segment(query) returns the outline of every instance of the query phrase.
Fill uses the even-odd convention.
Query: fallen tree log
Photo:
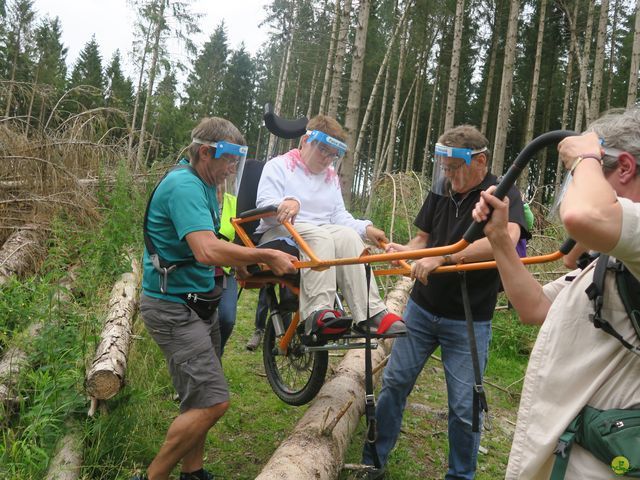
[[[101,341],[98,347],[91,366],[86,374],[85,387],[94,404],[96,400],[106,400],[117,394],[124,384],[128,352],[132,334],[133,315],[136,311],[138,302],[138,287],[140,280],[140,271],[139,262],[132,260],[133,272],[123,274],[113,287],[110,298],[107,318],[101,336]]]
[[[34,271],[36,267],[44,257],[44,245],[46,237],[43,231],[38,225],[29,224],[11,234],[2,246],[0,250],[0,285],[4,284],[11,275],[21,275]]]
[[[75,480],[79,478],[82,465],[82,461],[83,441],[79,426],[76,422],[68,422],[68,432],[59,442],[56,449],[56,453],[49,466],[48,471],[46,476],[46,480]]]
[[[327,480],[337,478],[342,466],[345,451],[364,411],[364,350],[349,350],[337,368],[334,376],[326,382],[307,411],[295,427],[290,436],[281,443],[259,475],[255,480],[293,480],[306,479]],[[401,314],[406,303],[412,283],[408,278],[402,278],[386,297],[387,309],[397,314]],[[377,349],[372,352],[372,359],[374,369],[385,359],[391,348],[392,341],[379,341]]]
[[[35,339],[40,333],[43,326],[43,322],[35,322],[16,337],[15,345],[8,348],[0,361],[0,402],[3,406],[0,410],[0,422],[5,415],[4,404],[11,403],[18,400],[15,394],[14,390],[17,380],[20,376],[22,371],[29,367],[28,355],[21,340],[29,341]],[[60,281],[59,286],[52,299],[52,308],[57,308],[71,299],[71,288],[76,276],[76,272],[77,266],[72,266],[66,276]]]

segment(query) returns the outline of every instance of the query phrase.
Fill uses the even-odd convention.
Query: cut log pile
[[[326,382],[305,414],[298,423],[289,437],[283,441],[257,478],[257,480],[296,480],[304,478],[323,480],[336,479],[341,469],[346,449],[364,411],[364,350],[350,350],[338,366],[335,375]],[[406,278],[402,278],[386,297],[386,304],[389,311],[400,315],[404,309],[413,282]],[[372,356],[374,371],[386,359],[392,345],[392,341],[380,341]]]

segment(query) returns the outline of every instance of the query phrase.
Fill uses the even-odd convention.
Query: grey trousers
[[[301,318],[305,319],[316,310],[333,308],[337,285],[345,299],[356,323],[366,320],[367,296],[366,276],[363,264],[333,267],[322,271],[316,271],[306,268],[301,270],[300,303]],[[317,257],[324,260],[360,256],[365,247],[361,238],[355,230],[349,227],[330,224],[319,226],[297,222],[294,226],[296,230],[309,245]],[[386,308],[380,297],[375,279],[372,274],[369,295],[371,317]],[[290,237],[288,232],[282,225],[265,231],[260,243],[264,243],[279,237]],[[301,250],[301,259],[308,260],[307,256]]]

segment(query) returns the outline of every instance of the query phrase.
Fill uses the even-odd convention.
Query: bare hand
[[[422,258],[416,261],[412,265],[411,274],[411,278],[418,280],[426,286],[428,282],[428,277],[431,272],[442,265],[444,262],[444,258],[440,256],[436,257],[428,257]]]
[[[571,136],[564,139],[558,144],[559,157],[567,170],[571,169],[577,158],[577,157],[587,155],[594,155],[598,157],[602,157],[602,150],[598,136],[593,131],[579,136]]]
[[[296,216],[300,210],[300,205],[297,200],[291,199],[287,199],[280,203],[277,210],[277,219],[279,223],[284,223],[286,220],[293,224]]]
[[[496,186],[491,186],[486,191],[482,191],[480,200],[477,202],[472,214],[473,219],[477,222],[481,222],[488,221],[484,228],[485,235],[490,239],[499,234],[508,234],[507,226],[509,219],[509,199],[506,195],[503,201],[492,195],[496,191]]]
[[[386,243],[388,240],[383,230],[377,228],[372,225],[368,225],[366,228],[366,235],[375,245],[379,245],[382,242]]]
[[[385,250],[386,253],[391,253],[404,251],[408,251],[409,249],[410,248],[405,245],[399,244],[397,243],[391,242],[386,245]],[[389,263],[396,266],[400,264],[400,260],[393,260]]]
[[[297,261],[297,258],[282,251],[271,249],[269,249],[264,251],[268,253],[268,258],[265,262],[273,272],[274,274],[279,276],[287,274],[292,274],[296,273],[296,269],[291,262]]]

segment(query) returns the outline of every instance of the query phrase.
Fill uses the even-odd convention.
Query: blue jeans
[[[381,464],[385,466],[389,454],[396,442],[400,432],[403,412],[409,395],[428,358],[440,345],[447,386],[448,403],[449,467],[445,480],[472,479],[475,474],[480,433],[472,433],[472,407],[474,374],[465,322],[436,316],[419,306],[410,298],[403,316],[408,330],[407,336],[395,340],[389,362],[384,370],[382,387],[377,403],[376,414],[378,435],[376,445]],[[475,332],[481,370],[485,369],[491,335],[491,320],[474,321]],[[365,444],[363,451],[363,464],[374,465],[371,445]]]
[[[223,291],[221,299],[217,309],[221,340],[221,357],[224,350],[224,347],[232,332],[236,321],[237,303],[238,290],[237,285],[237,281],[233,275],[225,275],[226,279],[226,287]]]

